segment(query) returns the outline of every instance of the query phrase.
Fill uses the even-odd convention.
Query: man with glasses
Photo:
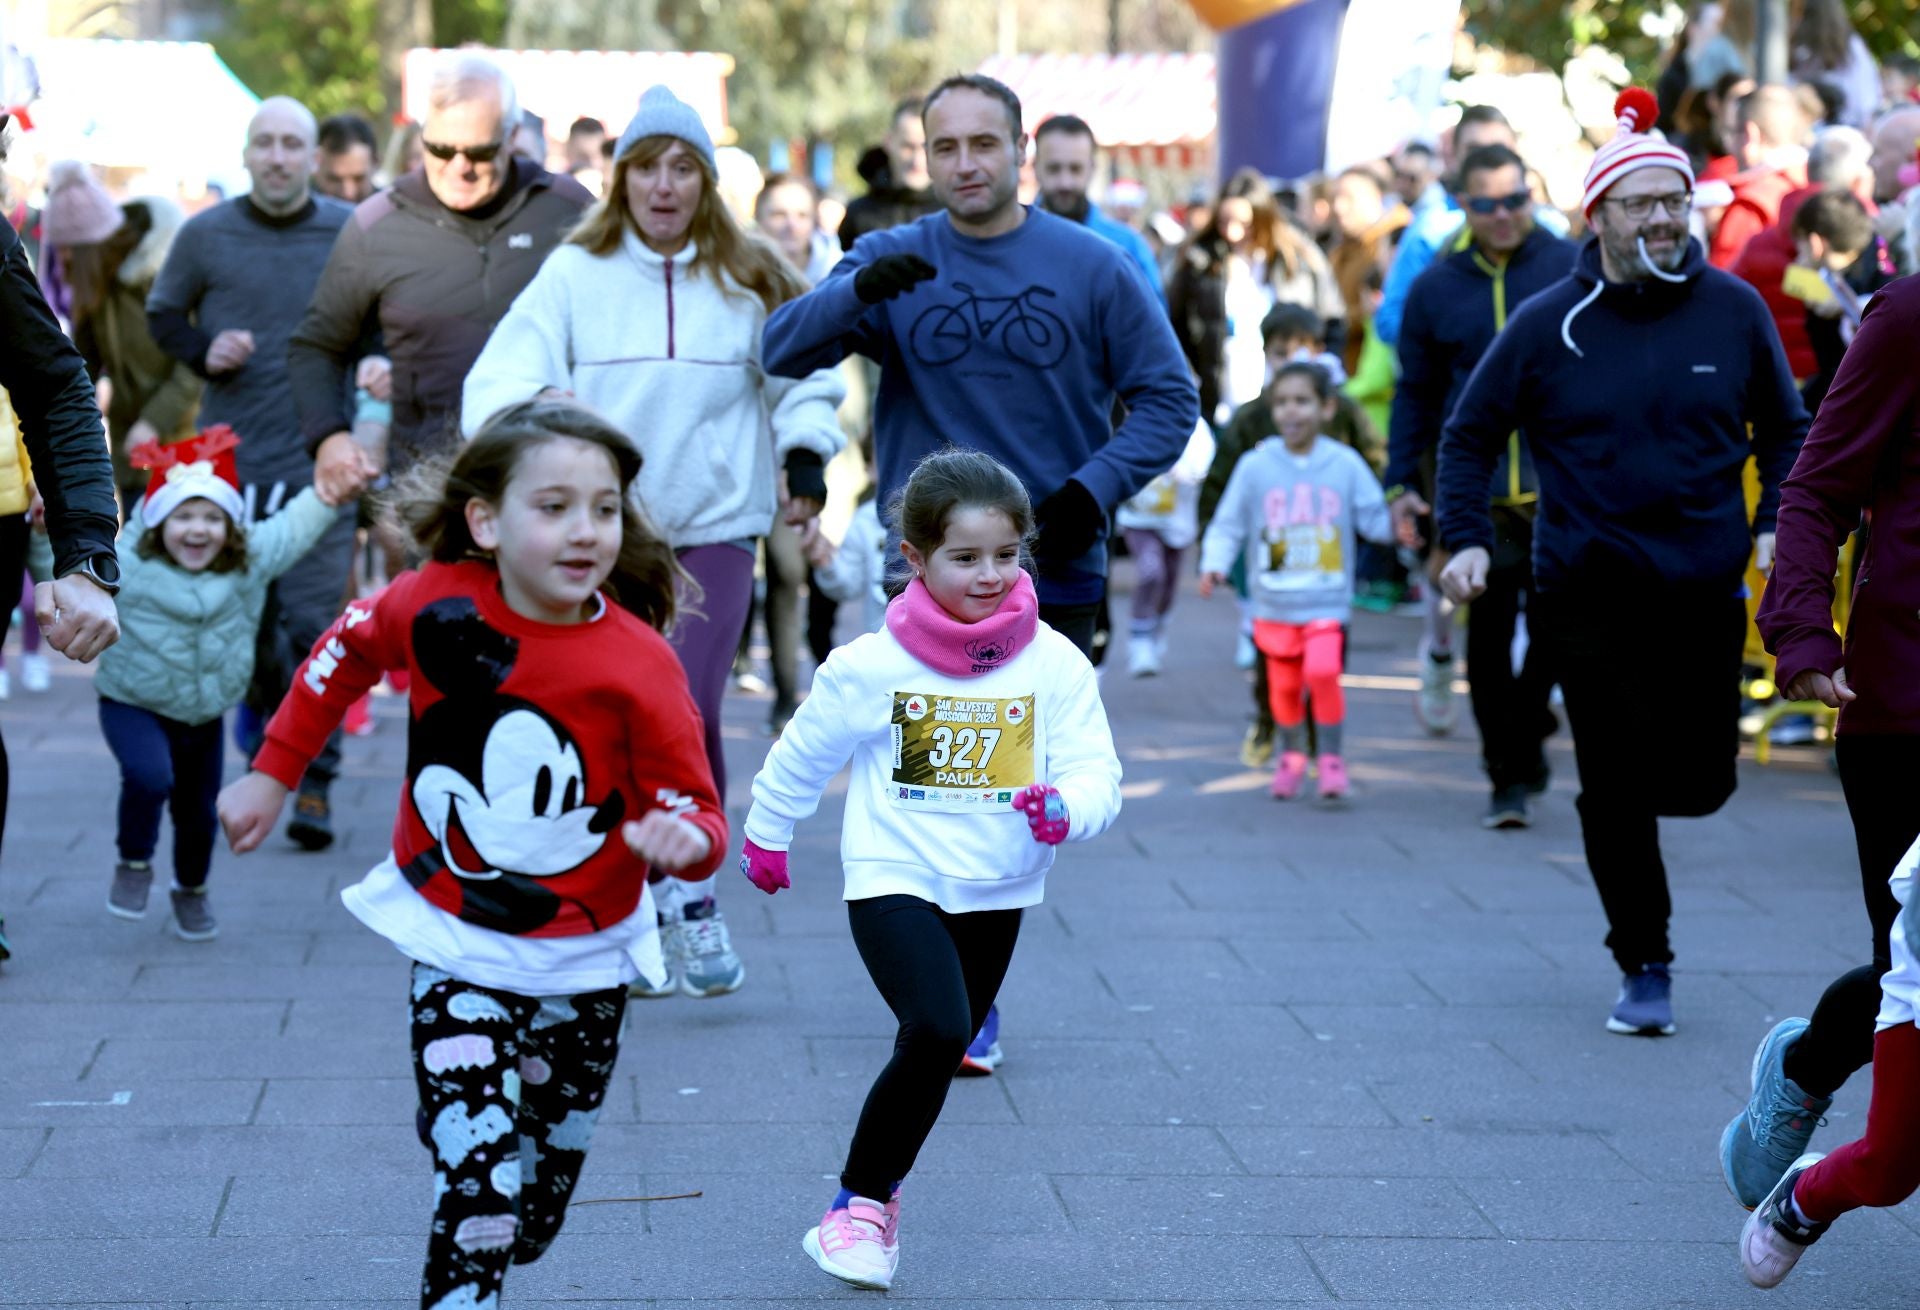
[[[1462,162],[1455,195],[1466,221],[1446,254],[1417,279],[1408,298],[1400,339],[1401,376],[1393,400],[1386,481],[1398,537],[1410,549],[1428,548],[1419,518],[1428,514],[1435,448],[1449,412],[1481,359],[1521,303],[1565,278],[1573,266],[1575,247],[1535,225],[1524,163],[1511,148],[1496,143],[1473,150]],[[1549,775],[1541,743],[1557,726],[1547,703],[1553,680],[1533,647],[1517,676],[1510,656],[1518,618],[1532,590],[1531,552],[1538,486],[1523,435],[1515,430],[1501,447],[1491,483],[1494,545],[1486,592],[1473,605],[1466,634],[1472,704],[1493,795],[1483,825],[1493,829],[1526,828],[1528,796],[1545,791]]]
[[[304,319],[291,339],[287,367],[304,434],[316,453],[315,481],[323,486],[370,459],[353,440],[349,368],[369,350],[368,325],[378,327],[391,368],[389,462],[396,473],[423,454],[458,439],[457,416],[464,378],[493,328],[592,199],[583,187],[511,152],[510,139],[522,117],[513,83],[499,66],[475,53],[451,55],[435,72],[422,136],[425,153],[421,170],[407,174],[357,207],[334,246]]]
[[[1439,453],[1438,502],[1441,539],[1455,552],[1441,579],[1450,597],[1465,603],[1486,593],[1497,538],[1489,507],[1492,471],[1515,429],[1525,432],[1540,482],[1530,626],[1564,692],[1583,790],[1577,801],[1588,865],[1610,925],[1607,941],[1624,981],[1606,1026],[1618,1034],[1673,1033],[1668,928],[1671,907],[1659,845],[1658,818],[1712,814],[1736,787],[1740,663],[1746,628],[1742,580],[1750,560],[1768,568],[1781,487],[1809,425],[1765,304],[1750,286],[1710,266],[1687,230],[1694,176],[1686,154],[1645,132],[1658,113],[1650,94],[1630,89],[1617,104],[1623,131],[1597,153],[1586,182],[1586,212],[1597,238],[1580,249],[1573,275],[1529,299],[1487,351],[1445,426]],[[1756,460],[1761,488],[1757,512],[1749,518],[1742,475],[1749,456]]]

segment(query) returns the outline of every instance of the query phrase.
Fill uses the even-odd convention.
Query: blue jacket
[[[1528,300],[1482,358],[1446,425],[1439,454],[1437,511],[1443,538],[1451,549],[1494,546],[1487,485],[1511,431],[1525,430],[1541,483],[1532,561],[1539,590],[1627,594],[1622,587],[1652,585],[1665,590],[1734,595],[1750,557],[1753,532],[1772,531],[1782,486],[1809,425],[1766,304],[1752,287],[1708,265],[1698,242],[1690,242],[1678,285],[1652,280],[1622,285],[1604,280],[1597,243],[1581,248],[1573,275]],[[1757,461],[1761,494],[1750,522],[1742,478],[1749,456]]]
[[[1376,332],[1386,344],[1397,346],[1402,329],[1406,301],[1417,278],[1456,240],[1464,225],[1464,216],[1450,194],[1445,205],[1427,208],[1403,232],[1382,288],[1382,301],[1372,320]],[[1556,237],[1566,237],[1571,229],[1564,214],[1549,206],[1538,206],[1535,211],[1535,223]]]
[[[1198,420],[1197,392],[1166,314],[1150,295],[1134,265],[1116,245],[1079,225],[1032,207],[1014,230],[985,240],[960,235],[943,211],[899,227],[865,234],[819,287],[774,311],[764,328],[763,364],[774,376],[801,377],[858,352],[881,364],[873,424],[879,500],[887,504],[922,457],[949,446],[984,450],[1018,474],[1036,503],[1074,480],[1108,512],[1177,462]],[[867,306],[854,291],[854,276],[872,261],[902,252],[920,256],[938,275],[894,300]],[[1087,553],[1063,569],[1041,573],[1037,588],[1043,604],[1083,604],[1100,600],[1107,570],[1105,534]],[[1124,402],[1128,414],[1116,431],[1112,419],[1115,399]]]
[[[1448,254],[1418,278],[1408,299],[1400,343],[1401,374],[1393,400],[1384,483],[1390,488],[1424,488],[1423,464],[1439,442],[1441,431],[1472,371],[1521,303],[1565,277],[1573,266],[1577,247],[1538,228],[1501,265],[1490,261],[1472,242],[1464,226]],[[1536,499],[1538,486],[1524,440],[1518,432],[1510,437],[1492,480],[1495,502],[1516,505]]]
[[[1159,266],[1145,238],[1131,227],[1103,213],[1097,205],[1089,202],[1089,211],[1085,223],[1088,228],[1118,245],[1140,268],[1147,282],[1164,309],[1167,303],[1163,280]]]

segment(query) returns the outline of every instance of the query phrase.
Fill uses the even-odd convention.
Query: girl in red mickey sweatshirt
[[[235,852],[251,851],[272,828],[288,793],[347,709],[390,669],[411,673],[407,774],[389,856],[341,897],[354,915],[412,958],[412,1027],[421,1137],[434,1156],[436,1206],[422,1288],[422,1310],[494,1305],[508,1264],[537,1260],[558,1233],[614,1064],[629,982],[663,973],[647,876],[650,865],[691,880],[709,876],[726,850],[727,827],[705,756],[702,725],[677,658],[660,632],[673,618],[677,575],[669,548],[643,525],[629,496],[641,459],[625,436],[588,410],[564,401],[536,400],[502,411],[448,464],[419,476],[421,495],[402,511],[431,560],[369,601],[355,601],[299,670],[249,774],[222,793],[218,811]]]

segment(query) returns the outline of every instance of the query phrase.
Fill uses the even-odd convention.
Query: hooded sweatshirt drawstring
[[[1584,353],[1575,343],[1571,335],[1571,329],[1574,319],[1586,308],[1596,301],[1604,290],[1605,281],[1596,281],[1591,291],[1571,308],[1563,319],[1561,326],[1561,339],[1569,350],[1579,358],[1584,358]]]

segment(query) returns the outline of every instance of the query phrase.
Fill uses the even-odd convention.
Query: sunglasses
[[[473,164],[485,164],[493,161],[504,147],[504,141],[496,141],[488,144],[469,146],[454,146],[423,140],[421,143],[424,151],[435,159],[449,162],[463,155]]]
[[[1465,207],[1474,214],[1485,216],[1504,210],[1510,213],[1516,213],[1531,206],[1532,198],[1530,193],[1523,191],[1500,197],[1476,197],[1465,200]]]

